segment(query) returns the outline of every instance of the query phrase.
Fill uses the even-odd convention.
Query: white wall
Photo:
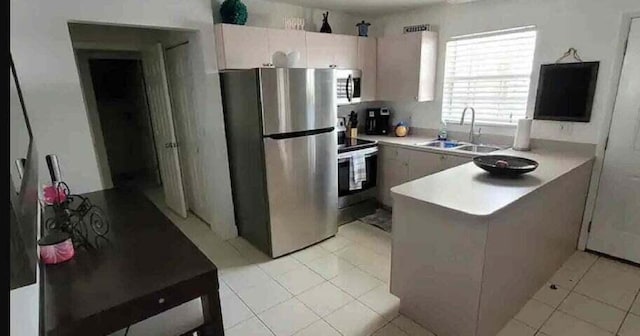
[[[327,10],[309,8],[293,5],[262,0],[242,0],[247,7],[248,13],[248,19],[246,25],[273,28],[284,28],[283,18],[288,17],[292,17],[305,18],[305,30],[310,31],[319,31],[322,24],[322,14]],[[362,19],[342,12],[330,10],[329,18],[328,22],[332,28],[332,33],[357,35],[356,24]],[[219,7],[223,0],[212,0],[212,5],[214,13],[214,21],[217,23],[222,22],[219,12]]]
[[[210,156],[217,168],[211,172],[215,193],[211,206],[217,214],[217,219],[231,231],[235,229],[219,83],[212,20],[211,2],[206,0],[157,0],[153,1],[123,0],[112,1],[107,4],[98,0],[62,0],[54,2],[42,0],[11,0],[11,50],[20,79],[39,151],[43,154],[56,153],[60,158],[64,176],[74,192],[82,193],[101,189],[102,185],[79,80],[67,23],[71,21],[197,31],[202,49],[202,61],[199,75],[200,84],[197,88],[205,99],[202,106],[209,119],[207,124],[203,126],[204,137],[208,139]],[[41,168],[41,177],[47,177],[44,163]]]
[[[623,13],[640,10],[640,1],[636,0],[481,0],[473,3],[454,5],[443,4],[372,19],[371,33],[375,36],[402,34],[402,26],[425,23],[433,24],[439,33],[440,43],[438,59],[436,101],[421,103],[387,103],[397,115],[397,119],[410,120],[413,126],[427,128],[438,128],[440,123],[445,44],[453,36],[535,24],[538,32],[527,116],[533,116],[540,64],[555,62],[570,46],[576,48],[584,61],[601,61],[590,123],[577,123],[542,121],[534,120],[532,137],[587,143],[598,143],[601,130],[606,128],[607,116],[611,111],[610,103],[614,96],[613,83],[617,77],[615,64],[620,52],[617,48]],[[491,128],[483,126],[481,132],[512,135],[515,130],[511,128]],[[450,125],[449,129],[460,130],[460,127]]]

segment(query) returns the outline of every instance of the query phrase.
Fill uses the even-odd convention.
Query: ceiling
[[[392,12],[396,12],[442,2],[446,0],[268,0],[274,2],[282,2],[307,7],[341,11],[353,14],[359,14],[375,16]],[[464,0],[454,0],[448,2],[464,2]]]

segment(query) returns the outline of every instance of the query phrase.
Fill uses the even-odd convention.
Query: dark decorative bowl
[[[474,157],[473,161],[475,165],[487,171],[492,175],[512,177],[531,172],[535,170],[540,165],[536,161],[521,157],[502,155],[487,155],[481,156]]]

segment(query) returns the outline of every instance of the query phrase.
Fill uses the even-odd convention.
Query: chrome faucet
[[[469,142],[473,144],[476,144],[476,135],[474,131],[475,121],[475,109],[472,107],[465,107],[462,113],[461,119],[460,121],[460,125],[463,125],[467,109],[471,109],[472,115],[471,123],[470,127],[469,136]]]

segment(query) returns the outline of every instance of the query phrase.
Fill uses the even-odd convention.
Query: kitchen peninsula
[[[517,178],[506,179],[493,177],[470,162],[391,188],[393,200],[393,246],[391,270],[391,292],[401,299],[400,311],[437,334],[443,336],[484,336],[495,335],[576,249],[593,161],[593,154],[586,151],[549,146],[527,152],[520,152],[509,149],[491,153],[526,157],[539,162],[538,170]]]

